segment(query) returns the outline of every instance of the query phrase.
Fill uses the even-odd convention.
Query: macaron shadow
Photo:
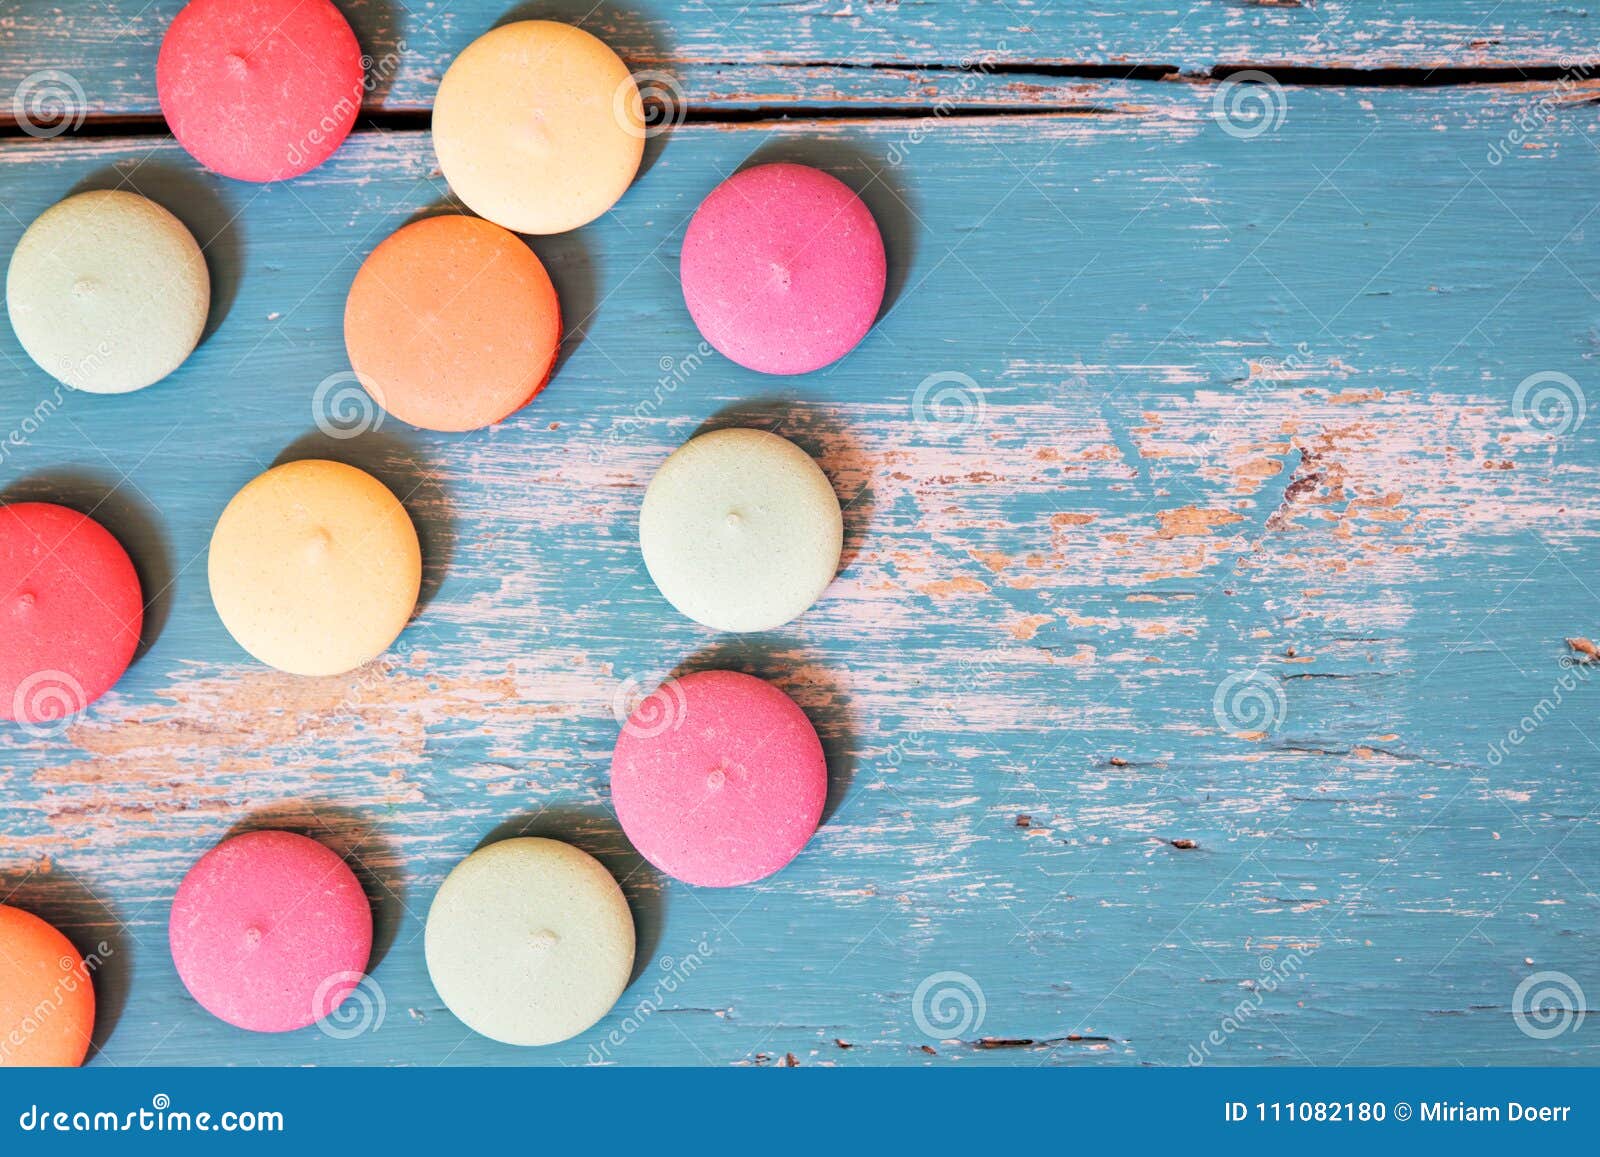
[[[231,207],[223,190],[229,182],[190,163],[190,168],[164,161],[143,161],[130,169],[108,168],[93,173],[73,187],[71,193],[115,189],[134,192],[164,207],[183,223],[200,247],[206,262],[210,283],[210,310],[197,347],[204,344],[223,324],[236,298],[245,263],[245,243],[240,223],[244,215],[242,209]],[[183,372],[181,366],[169,378]]]
[[[517,815],[496,826],[473,848],[473,852],[507,839],[527,837],[548,838],[575,846],[600,861],[622,888],[634,920],[636,946],[629,986],[639,979],[654,958],[664,928],[667,903],[665,878],[634,849],[610,811],[555,807]]]
[[[307,433],[286,447],[273,461],[274,467],[295,461],[314,459],[337,461],[360,469],[377,478],[402,502],[418,534],[422,556],[422,579],[414,618],[430,605],[448,575],[456,541],[456,518],[453,502],[440,475],[430,468],[415,436],[371,429],[352,437],[334,437],[320,431]],[[402,425],[399,420],[385,414],[381,422]]]
[[[171,613],[176,593],[176,572],[171,543],[158,511],[143,496],[137,487],[108,471],[61,469],[34,473],[0,490],[0,505],[26,501],[52,503],[86,514],[112,534],[129,554],[139,580],[144,603],[144,616],[140,639],[130,665],[138,663],[158,639]]]
[[[562,369],[585,341],[598,309],[598,288],[603,268],[578,229],[564,234],[525,238],[546,269],[556,290],[562,321],[562,337],[546,388],[555,386]],[[537,396],[530,406],[537,404]]]
[[[857,771],[856,746],[858,727],[848,693],[833,673],[833,660],[828,656],[809,652],[799,639],[770,633],[725,638],[690,655],[669,676],[674,679],[705,670],[732,670],[758,677],[781,689],[800,706],[816,730],[823,747],[828,776],[828,791],[818,828],[829,822],[846,800]]]
[[[785,132],[768,138],[740,167],[740,171],[759,165],[786,162],[808,165],[836,177],[864,201],[883,235],[887,272],[884,298],[874,324],[882,323],[897,304],[915,261],[920,223],[908,187],[897,178],[895,167],[878,154],[868,151],[858,141],[797,136]]]
[[[250,832],[268,830],[286,831],[309,838],[336,852],[353,871],[367,897],[373,916],[373,943],[366,971],[374,973],[394,942],[409,910],[407,906],[403,853],[358,810],[328,801],[283,800],[252,811],[220,837],[217,842]]]
[[[20,866],[0,869],[0,902],[33,914],[60,930],[84,959],[95,993],[95,1019],[86,1064],[106,1047],[127,1003],[133,977],[136,942],[116,908],[58,860],[48,872]]]
[[[695,436],[726,428],[749,428],[765,430],[795,443],[823,467],[839,499],[844,525],[843,545],[837,574],[844,572],[855,560],[872,527],[876,506],[871,484],[873,464],[848,423],[821,405],[770,396],[741,400],[718,410],[695,431]],[[829,598],[826,589],[818,601]]]

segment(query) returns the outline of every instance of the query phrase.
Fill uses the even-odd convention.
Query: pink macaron
[[[361,982],[371,953],[373,928],[370,904],[353,872],[338,854],[309,837],[282,831],[256,831],[226,839],[201,858],[183,879],[174,901],[169,924],[169,940],[174,963],[184,986],[205,1009],[228,1023],[251,1031],[282,1032],[304,1027],[330,1015]]]
[[[611,795],[624,831],[643,856],[668,875],[692,884],[724,888],[768,877],[789,863],[816,831],[827,795],[827,773],[822,744],[804,712],[781,690],[757,678],[731,671],[706,671],[667,681],[633,711],[614,746]]]
[[[886,258],[881,232],[864,202],[838,179],[816,169],[793,163],[772,163],[748,168],[723,181],[703,202],[688,227],[681,254],[680,275],[688,310],[706,341],[739,365],[770,374],[800,374],[828,365],[852,350],[869,331],[882,305],[886,282]]]
[[[292,178],[321,164],[339,147],[354,125],[365,94],[363,59],[359,43],[344,16],[330,0],[192,0],[174,19],[163,39],[155,71],[161,110],[179,143],[207,168],[232,178],[261,182]]]
[[[0,720],[13,720],[26,725],[46,725],[82,710],[110,689],[129,666],[139,642],[143,620],[143,596],[135,568],[127,552],[108,530],[79,512],[55,504],[28,502],[0,506]]]

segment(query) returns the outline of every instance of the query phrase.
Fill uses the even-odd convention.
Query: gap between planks
[[[913,64],[818,61],[768,63],[756,66],[733,62],[696,62],[687,69],[692,82],[674,113],[677,123],[738,125],[798,118],[828,121],[974,117],[1024,117],[1042,114],[1118,115],[1126,111],[1112,102],[1095,101],[1095,86],[1109,83],[1215,85],[1234,79],[1256,84],[1265,78],[1285,87],[1418,88],[1502,87],[1521,84],[1557,84],[1588,93],[1600,77],[1600,58],[1590,61],[1534,66],[1473,66],[1360,68],[1231,63],[1188,73],[1171,64],[1118,65],[1009,62],[965,66],[945,63]],[[170,136],[166,121],[158,114],[108,114],[88,110],[72,128],[75,136]],[[428,128],[432,108],[390,108],[365,106],[356,129],[396,132]],[[14,116],[0,117],[0,138],[40,135],[36,125],[26,130]],[[646,108],[662,108],[659,99],[647,95]]]

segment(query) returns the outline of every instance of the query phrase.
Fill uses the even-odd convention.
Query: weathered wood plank
[[[1555,968],[1600,992],[1595,678],[1562,665],[1567,635],[1600,635],[1593,566],[1600,516],[1596,420],[1543,426],[1512,401],[1530,374],[1564,373],[1595,399],[1594,118],[1567,89],[1288,90],[1278,127],[1246,140],[1222,131],[1207,88],[1148,83],[1117,114],[687,127],[669,135],[615,213],[577,234],[535,241],[564,298],[571,346],[551,388],[502,428],[463,437],[425,435],[390,421],[347,440],[317,433],[316,384],[346,368],[338,322],[351,274],[379,237],[445,197],[424,133],[365,134],[303,181],[252,188],[199,173],[170,141],[64,138],[0,151],[0,253],[35,214],[74,187],[121,182],[159,198],[197,229],[218,274],[220,325],[178,376],[133,397],[58,396],[0,326],[0,495],[63,498],[92,510],[129,542],[156,597],[149,649],[111,696],[58,736],[0,730],[0,894],[62,920],[85,945],[105,939],[106,1063],[544,1063],[602,1058],[627,1063],[1182,1063],[1203,1046],[1220,1063],[1593,1063],[1590,1033],[1533,1040],[1510,1017],[1519,980]],[[777,679],[814,715],[827,743],[837,787],[817,842],[783,874],[756,888],[707,892],[664,882],[632,856],[611,817],[605,785],[615,703],[680,665],[732,664]],[[208,603],[204,551],[216,515],[238,485],[282,455],[316,453],[367,465],[404,495],[425,536],[426,604],[390,659],[349,678],[306,682],[265,672],[233,647]],[[662,1003],[616,1046],[600,1032],[548,1051],[516,1052],[473,1037],[438,1005],[421,962],[420,922],[445,871],[486,836],[526,830],[568,838],[602,855],[625,880],[641,924],[641,973],[624,1004]],[[296,824],[357,858],[379,911],[384,1025],[343,1041],[316,1032],[249,1038],[205,1016],[182,993],[165,954],[164,921],[175,881],[198,854],[240,823]],[[701,351],[673,275],[685,218],[717,178],[754,156],[811,159],[859,186],[887,229],[893,306],[860,350],[830,371],[790,381],[760,378]],[[641,487],[669,449],[710,421],[769,424],[817,452],[849,506],[848,566],[822,603],[787,631],[733,641],[676,617],[644,576],[633,535]],[[948,970],[970,975],[985,995],[985,1020],[927,1033],[914,1014],[919,984]],[[1209,1046],[1230,1011],[1257,997],[1261,1006]]]
[[[1600,60],[1594,17],[1587,8],[1528,0],[1395,0],[1377,6],[1348,0],[1265,3],[1247,0],[1146,0],[1109,6],[1072,1],[997,3],[992,0],[698,0],[690,5],[653,0],[594,6],[587,0],[508,6],[498,0],[456,0],[452,3],[396,4],[389,0],[340,0],[372,61],[370,108],[387,110],[428,109],[445,67],[467,43],[502,19],[545,16],[578,22],[608,40],[637,69],[665,74],[693,108],[783,101],[796,89],[794,65],[986,67],[1165,66],[1192,73],[1236,65],[1422,69],[1471,66],[1592,67]],[[89,6],[26,2],[0,13],[0,95],[28,83],[60,93],[76,115],[151,115],[158,112],[154,66],[162,34],[185,0],[109,0]],[[837,86],[840,101],[897,99],[907,84],[898,74],[840,76],[825,71],[819,92]],[[982,102],[995,86],[981,79],[957,83],[935,72],[918,78],[914,87],[934,88],[956,100]],[[38,76],[54,69],[70,78]]]

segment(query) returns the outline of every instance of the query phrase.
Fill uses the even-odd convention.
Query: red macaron
[[[339,147],[355,123],[365,91],[362,49],[346,19],[329,0],[193,0],[175,17],[162,42],[155,77],[162,112],[180,144],[207,168],[230,177],[259,183],[295,177],[321,164]]]
[[[25,502],[0,507],[0,718],[28,725],[46,725],[82,710],[109,690],[127,669],[138,646],[143,624],[143,595],[134,565],[120,542],[94,520],[72,509],[47,503]]]

